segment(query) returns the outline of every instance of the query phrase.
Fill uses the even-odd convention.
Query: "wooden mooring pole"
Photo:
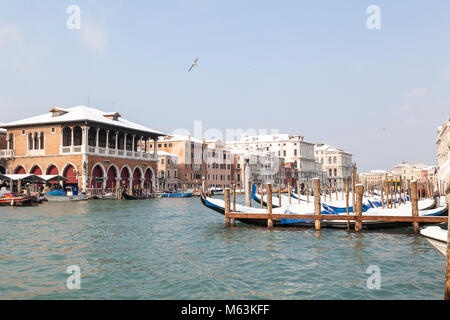
[[[230,190],[229,188],[225,188],[224,191],[225,210],[225,226],[228,227],[230,226],[230,220],[228,215],[230,212]]]
[[[349,177],[346,177],[346,214],[349,215]],[[351,221],[347,220],[347,230],[350,231],[350,222]]]
[[[301,199],[300,195],[301,197],[300,188],[300,183],[297,179],[297,190],[298,204],[300,204]]]
[[[356,214],[357,218],[360,218],[362,215],[362,201],[363,197],[364,189],[363,185],[359,184],[357,185],[356,186]],[[362,229],[362,220],[358,219],[356,219],[355,224],[355,230],[356,232],[360,232]]]
[[[263,189],[263,183],[261,183],[260,190],[260,194],[261,198],[260,205],[262,209],[263,207],[263,194],[264,196]]]
[[[266,186],[267,196],[267,208],[269,216],[268,219],[268,228],[271,229],[273,228],[273,222],[271,214],[272,214],[272,187],[270,183],[269,182]]]
[[[410,185],[411,189],[411,195],[410,195],[412,207],[412,216],[417,217],[419,212],[418,207],[418,198],[417,185],[417,181],[413,180],[415,181],[411,181]],[[413,222],[413,227],[414,233],[418,234],[419,232],[419,223],[417,222]]]
[[[320,182],[319,178],[315,178],[313,179],[314,191],[315,215],[320,217],[321,211],[320,190]],[[316,221],[315,219],[315,229],[316,231],[320,231],[321,229],[321,221],[317,219]]]
[[[252,184],[249,180],[247,187],[248,187],[248,191],[247,206],[250,207],[251,207],[251,196]]]

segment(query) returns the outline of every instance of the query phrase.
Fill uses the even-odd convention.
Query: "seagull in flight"
[[[199,66],[197,64],[198,58],[198,56],[194,61],[190,67],[188,71],[189,73],[193,68],[195,66]]]

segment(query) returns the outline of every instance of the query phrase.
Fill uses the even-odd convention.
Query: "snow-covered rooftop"
[[[2,126],[5,124],[2,122],[0,122],[0,133],[6,133],[7,130],[2,128]]]
[[[177,157],[177,155],[170,153],[169,153],[165,151],[157,151],[159,157],[160,156],[166,156]]]
[[[344,150],[336,148],[332,146],[325,144],[319,143],[315,145],[314,150],[317,151],[335,152],[345,152]]]
[[[57,123],[62,123],[78,121],[88,121],[100,123],[150,133],[154,135],[165,135],[165,134],[122,118],[117,112],[105,112],[97,109],[84,106],[78,106],[66,109],[52,107],[49,112],[38,116],[12,122],[2,125],[2,127],[11,127]]]
[[[171,135],[168,137],[161,137],[160,140],[163,141],[189,141],[199,143],[203,143],[203,141],[199,139],[192,136],[182,135]]]

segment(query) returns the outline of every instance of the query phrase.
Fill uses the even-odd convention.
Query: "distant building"
[[[284,158],[270,153],[261,153],[253,152],[240,148],[242,149],[235,149],[231,150],[233,162],[233,179],[237,185],[237,188],[245,189],[244,172],[246,161],[248,161],[249,178],[251,182],[257,184],[257,185],[270,183],[273,185],[285,185],[285,162]]]
[[[287,134],[273,134],[269,135],[243,136],[239,141],[227,141],[226,146],[231,150],[246,150],[253,153],[262,155],[265,154],[271,154],[283,158],[286,163],[292,163],[293,168],[296,168],[298,173],[298,180],[303,181],[310,180],[316,177],[321,176],[321,172],[317,170],[318,167],[314,155],[314,143],[304,141],[304,137],[300,136],[294,136]]]
[[[95,193],[95,190],[114,189],[120,186],[131,190],[143,188],[154,192],[156,185],[157,155],[155,151],[148,148],[151,140],[157,139],[162,133],[122,118],[118,112],[106,112],[96,109],[83,106],[79,106],[65,109],[55,107],[51,108],[47,113],[34,117],[8,123],[1,126],[7,130],[6,135],[7,143],[6,148],[0,152],[0,160],[8,160],[7,171],[14,174],[30,173],[39,175],[54,174],[65,176],[67,185],[78,185],[81,189]]]
[[[412,164],[405,161],[393,167],[392,174],[395,180],[401,177],[403,181],[414,180],[419,182],[434,181],[435,179],[435,174],[437,170],[437,166],[430,166],[422,164]]]
[[[222,188],[231,186],[231,167],[232,161],[231,156],[231,152],[225,149],[222,141],[218,140],[200,140],[190,136],[175,135],[162,137],[157,141],[158,149],[177,156],[178,163],[177,170],[180,181],[186,188],[200,188],[204,177],[205,183],[205,188],[213,187],[220,187]],[[152,143],[149,148],[153,148]]]
[[[0,128],[0,169],[0,174],[3,174],[7,173],[7,162],[4,156],[6,156],[7,142],[6,136],[7,130],[5,129]],[[2,123],[0,123],[0,127],[4,124]],[[2,153],[4,153],[3,156],[2,158]]]
[[[317,162],[321,164],[323,170],[327,175],[328,180],[333,184],[337,184],[338,189],[341,189],[345,187],[345,178],[351,178],[352,172],[352,154],[348,153],[341,149],[339,149],[323,143],[317,143],[314,148],[315,158]]]
[[[178,176],[178,158],[176,155],[163,151],[158,151],[158,169],[157,178],[159,190],[164,191],[177,191],[182,189],[181,182]]]
[[[450,182],[450,119],[449,117],[442,126],[438,128],[438,135],[437,144],[438,152],[437,157],[439,174],[438,177],[440,187],[442,191],[446,189]]]
[[[390,176],[392,174],[391,173],[385,170],[371,170],[370,172],[364,173],[359,173],[359,180],[363,185],[371,187],[378,187],[380,183],[382,183],[386,178],[386,176]]]

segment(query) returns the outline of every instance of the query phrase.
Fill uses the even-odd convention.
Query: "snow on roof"
[[[295,136],[288,134],[275,134],[259,135],[255,135],[249,136],[244,134],[240,139],[241,140],[227,141],[224,143],[229,144],[246,143],[257,142],[262,143],[267,142],[282,141],[295,140],[303,140],[303,136]]]
[[[317,151],[335,152],[345,152],[344,150],[336,148],[332,146],[325,144],[319,143],[321,144],[316,144],[314,148],[316,152]]]
[[[203,141],[199,139],[192,136],[182,135],[171,135],[168,137],[161,137],[160,140],[165,141],[189,141],[199,143],[203,143]]]
[[[151,133],[155,135],[166,135],[160,132],[135,123],[125,119],[121,118],[119,114],[115,112],[105,112],[97,109],[84,106],[77,106],[72,108],[64,109],[54,107],[50,109],[48,113],[33,117],[8,123],[2,126],[5,127],[12,127],[32,125],[55,123],[61,123],[79,121],[91,121],[110,125],[120,127]],[[112,119],[112,115],[117,115],[117,119]]]
[[[163,151],[157,151],[159,157],[160,156],[165,156],[178,157],[177,155]]]

